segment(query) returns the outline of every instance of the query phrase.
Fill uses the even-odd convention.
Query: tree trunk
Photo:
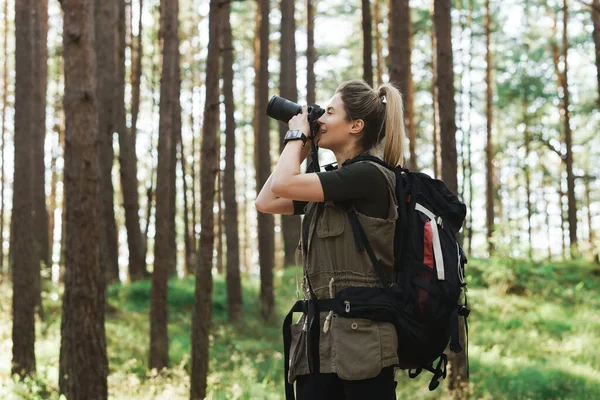
[[[306,52],[307,58],[307,104],[310,105],[314,104],[316,100],[316,78],[314,70],[314,66],[316,62],[316,51],[314,43],[315,6],[314,3],[315,0],[306,0],[307,34],[307,48]],[[308,160],[307,161],[307,165],[309,165]]]
[[[179,80],[176,66],[179,61],[178,16],[178,0],[161,0],[161,15],[163,38],[163,48],[160,93],[160,111],[157,180],[156,186],[162,189],[156,193],[156,231],[154,253],[154,269],[152,275],[152,293],[150,319],[150,368],[162,369],[168,367],[168,332],[167,325],[168,315],[167,292],[167,284],[169,273],[175,269],[171,239],[173,218],[171,211],[173,195],[171,182],[175,181],[175,175],[172,169],[174,152],[173,148],[175,141],[173,137],[176,133],[176,123],[174,119],[174,110],[178,103],[178,93],[177,87]]]
[[[117,233],[114,210],[114,191],[112,183],[112,169],[114,160],[113,139],[113,133],[116,127],[115,122],[117,94],[116,35],[118,12],[116,0],[95,0],[95,26],[97,69],[98,128],[100,152],[100,175],[102,206],[102,225],[104,234],[101,239],[103,246],[102,257],[106,272],[107,285],[119,280],[119,274],[117,248]]]
[[[219,167],[216,176],[216,197],[217,211],[215,228],[216,242],[216,269],[218,274],[224,274],[223,257],[223,223],[222,200],[222,191],[221,172]],[[218,151],[217,165],[220,165],[220,151]],[[220,149],[220,134],[218,133],[217,135],[219,139],[217,145]]]
[[[458,194],[457,179],[457,168],[455,110],[453,61],[452,56],[451,29],[451,6],[449,2],[442,0],[434,0],[434,21],[436,34],[437,76],[437,85],[439,92],[440,141],[442,165],[443,165],[441,177],[451,191]],[[450,352],[449,358],[450,364],[449,388],[457,395],[461,397],[467,396],[468,379],[466,368],[466,352],[456,353]],[[463,325],[465,321],[461,318],[459,322],[460,341],[464,348],[465,342]]]
[[[433,143],[433,164],[432,166],[435,179],[441,179],[441,160],[440,137],[440,130],[439,99],[437,61],[437,56],[436,47],[437,49],[436,29],[434,21],[434,0],[431,0],[430,14],[432,21],[431,35],[432,47],[432,60],[431,64],[432,70],[432,81],[431,86],[433,106],[433,119],[432,123],[433,129],[432,139]]]
[[[59,376],[60,392],[70,399],[107,399],[107,381],[108,367],[104,321],[105,297],[105,270],[102,265],[101,246],[102,227],[100,169],[99,157],[98,118],[96,95],[96,67],[94,27],[94,0],[63,0],[64,22],[63,32],[65,91],[64,106],[66,122],[65,174],[66,224],[67,244],[65,285],[61,331],[60,370]]]
[[[414,85],[412,80],[411,65],[411,53],[412,31],[409,2],[408,0],[390,0],[389,35],[389,65],[390,81],[398,87],[403,96],[404,102],[404,109],[407,114],[405,121],[409,139],[410,139],[409,146],[410,157],[407,164],[409,169],[413,170],[417,170],[416,156],[416,132],[414,124]]]
[[[548,246],[547,249],[547,261],[550,262],[552,261],[552,257],[551,234],[550,216],[549,209],[549,202],[546,195],[545,187],[543,185],[541,189],[542,191],[542,196],[543,196],[542,200],[544,204],[544,208],[546,227],[546,238]]]
[[[492,239],[494,231],[494,193],[493,180],[494,172],[493,168],[494,150],[492,138],[492,124],[493,114],[491,70],[492,70],[491,57],[491,18],[490,1],[486,0],[486,17],[485,21],[486,43],[486,121],[486,130],[487,134],[486,139],[486,214],[486,232],[488,252],[491,256],[495,251],[495,246]]]
[[[568,218],[569,227],[570,253],[571,258],[578,257],[577,230],[577,207],[575,195],[575,180],[573,170],[572,135],[570,124],[570,110],[569,112],[570,100],[568,78],[568,51],[569,47],[567,27],[568,23],[568,4],[567,0],[563,0],[563,64],[564,66],[562,84],[563,92],[563,110],[565,129],[566,164],[567,180]]]
[[[590,189],[590,180],[592,179],[586,177],[584,180],[585,188],[586,211],[587,216],[588,234],[588,240],[591,259],[595,258],[596,253],[596,249],[594,245],[594,230],[592,222],[592,215]],[[586,169],[586,171],[589,171],[589,164]]]
[[[2,111],[2,116],[0,132],[2,143],[1,143],[0,186],[0,279],[4,274],[4,249],[3,245],[4,241],[4,204],[5,174],[4,164],[5,156],[5,142],[6,120],[8,89],[8,18],[5,18],[3,36],[3,70],[3,74]],[[8,14],[8,0],[4,0],[4,6],[3,13],[6,17]]]
[[[34,159],[37,133],[34,125],[37,119],[39,110],[36,106],[36,89],[39,82],[36,82],[35,75],[36,54],[35,49],[35,17],[31,11],[35,6],[35,0],[24,0],[16,3],[15,11],[16,39],[16,57],[14,163],[12,226],[13,265],[12,269],[13,291],[12,361],[11,374],[18,374],[22,377],[34,373],[36,369],[35,350],[35,326],[34,311],[40,288],[34,283],[39,281],[39,259],[36,246],[31,246],[35,239],[32,227],[35,223],[33,218],[34,202],[32,187],[34,180]]]
[[[362,20],[363,42],[363,80],[373,87],[373,74],[372,55],[373,51],[372,46],[372,20],[370,6],[370,0],[361,0],[362,8]]]
[[[280,59],[281,65],[280,88],[280,95],[285,98],[294,102],[298,102],[296,79],[296,62],[297,58],[295,40],[295,34],[296,28],[294,12],[294,0],[281,0],[281,30]],[[284,266],[295,266],[295,254],[300,238],[300,228],[301,220],[300,216],[281,215],[281,219],[284,250]],[[287,130],[287,124],[279,123],[280,139],[280,152],[283,151],[283,140]]]
[[[184,228],[184,245],[185,249],[184,268],[184,277],[189,276],[190,272],[193,272],[192,259],[193,261],[193,236],[190,232],[189,221],[189,216],[188,197],[187,190],[188,190],[186,178],[186,166],[187,162],[185,154],[181,129],[178,133],[179,137],[179,142],[180,150],[179,154],[183,188],[184,212],[183,216]]]
[[[211,0],[209,15],[209,39],[206,72],[206,92],[203,125],[201,152],[201,195],[202,199],[201,210],[201,230],[198,261],[196,271],[194,311],[192,325],[192,336],[191,383],[190,400],[204,399],[206,395],[209,360],[209,331],[211,319],[213,284],[212,274],[214,243],[214,218],[215,180],[219,165],[218,161],[219,145],[218,135],[219,121],[219,20],[221,16],[220,4],[218,0]]]
[[[48,228],[48,214],[46,206],[45,181],[44,147],[46,132],[46,99],[48,70],[47,65],[48,56],[47,45],[48,19],[48,5],[47,0],[36,0],[35,4],[34,21],[35,40],[34,45],[35,58],[33,66],[35,77],[37,83],[34,89],[36,105],[38,111],[35,115],[34,127],[35,131],[33,186],[34,195],[34,223],[37,227],[35,231],[38,255],[47,268],[50,268],[50,258]],[[41,296],[37,303],[41,311]]]
[[[268,84],[269,4],[268,0],[259,0],[255,38],[255,91],[254,125],[255,139],[255,153],[256,191],[260,191],[270,174],[271,166],[269,120],[265,112],[268,99]],[[261,302],[261,314],[265,321],[270,320],[273,315],[274,305],[273,280],[274,258],[274,219],[272,215],[258,212],[258,243],[261,284],[260,298]]]
[[[595,48],[596,60],[595,58],[597,77],[597,84],[598,96],[597,103],[600,108],[600,0],[593,0],[592,14],[593,28],[593,37]]]
[[[377,85],[381,85],[383,82],[383,63],[382,48],[381,33],[379,27],[381,23],[381,0],[374,0],[374,15],[375,31],[374,29],[375,36],[376,58],[376,65]]]
[[[118,1],[118,54],[117,77],[116,128],[118,135],[120,152],[119,157],[121,184],[129,253],[128,273],[130,281],[136,281],[148,277],[146,265],[143,240],[139,216],[138,182],[137,177],[136,130],[137,116],[139,109],[139,92],[141,69],[141,40],[138,40],[138,47],[132,51],[132,127],[128,130],[126,124],[125,89],[125,58],[126,36],[126,22],[125,1]]]
[[[225,210],[224,215],[224,223],[226,238],[227,255],[226,262],[227,306],[229,321],[235,324],[241,324],[243,319],[241,279],[240,274],[238,222],[238,213],[236,197],[235,166],[235,136],[236,124],[234,114],[233,80],[234,76],[233,65],[234,59],[231,23],[230,25],[231,3],[227,2],[223,4],[222,17],[222,36],[223,40],[222,53],[222,60],[223,96],[225,105],[226,121],[225,134],[226,138],[225,149],[225,169],[223,173],[223,185],[222,183]]]
[[[473,210],[473,177],[471,157],[471,142],[472,132],[471,113],[473,109],[473,105],[472,82],[469,82],[468,91],[468,97],[469,99],[467,116],[468,126],[465,130],[466,140],[466,153],[465,178],[467,182],[468,191],[469,195],[468,200],[468,210]],[[469,60],[467,64],[467,76],[471,76],[474,44],[473,46],[473,31],[472,26],[473,4],[473,0],[469,0],[468,11],[467,25],[469,33]],[[472,212],[468,212],[466,228],[467,232],[467,254],[471,254],[472,247],[473,227],[473,219]]]
[[[524,128],[524,140],[525,148],[524,171],[526,186],[526,197],[527,217],[528,239],[528,256],[531,261],[533,258],[532,229],[532,217],[531,186],[531,170],[528,161],[530,150],[530,139],[528,111],[527,111],[529,103],[527,86],[524,87],[524,97],[522,101],[522,105]]]

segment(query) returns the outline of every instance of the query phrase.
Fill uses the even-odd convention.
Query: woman
[[[334,153],[339,169],[327,172],[300,174],[300,165],[310,151],[310,131],[306,108],[290,120],[286,144],[275,168],[256,199],[257,211],[274,214],[304,214],[300,247],[303,257],[304,275],[302,287],[305,298],[332,299],[338,291],[348,287],[378,287],[379,282],[367,252],[357,251],[347,212],[348,207],[354,209],[386,274],[391,277],[393,261],[393,240],[396,218],[395,178],[393,171],[369,161],[344,163],[361,154],[376,156],[392,167],[402,164],[404,129],[402,100],[399,91],[391,85],[385,84],[374,90],[361,79],[340,84],[320,120],[315,142]],[[292,327],[288,383],[296,382],[297,399],[395,399],[394,364],[398,364],[396,331],[393,325],[355,318],[343,318],[332,312],[321,312],[318,343],[311,346],[307,333],[307,317],[304,313]],[[310,354],[316,347],[318,355],[309,360]]]

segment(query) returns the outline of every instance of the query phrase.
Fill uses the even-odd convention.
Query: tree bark
[[[296,26],[294,12],[294,0],[281,0],[281,29],[280,60],[281,64],[280,87],[280,95],[285,98],[294,102],[298,101],[296,78],[296,64],[297,58],[295,40],[295,36]],[[284,252],[284,266],[295,266],[295,254],[300,238],[300,228],[301,220],[300,216],[296,216],[282,215],[281,217]],[[280,138],[280,152],[283,151],[283,140],[287,131],[287,124],[279,123]]]
[[[213,283],[212,276],[214,241],[214,217],[215,179],[219,167],[218,162],[219,142],[218,138],[219,112],[219,21],[221,17],[221,5],[219,0],[211,0],[209,15],[209,39],[206,72],[206,90],[201,151],[201,194],[202,198],[201,211],[201,228],[198,262],[196,269],[195,296],[194,311],[192,325],[192,363],[190,400],[204,399],[206,395],[209,360],[209,331],[211,319]]]
[[[432,80],[431,87],[433,106],[432,124],[433,128],[432,138],[433,144],[433,164],[432,166],[435,179],[441,179],[441,160],[440,137],[440,127],[439,102],[439,98],[437,64],[437,56],[436,47],[437,49],[436,29],[434,21],[434,0],[431,0],[430,14],[432,21],[431,39],[432,43],[432,60],[431,64],[432,70]]]
[[[372,55],[373,51],[372,47],[372,21],[370,5],[370,0],[361,0],[362,8],[362,20],[363,42],[363,80],[373,87],[373,74]]]
[[[314,104],[316,100],[316,78],[314,70],[314,66],[316,62],[316,51],[314,43],[315,6],[314,3],[315,0],[306,0],[307,34],[307,48],[306,52],[307,60],[307,104],[310,105]]]
[[[108,366],[104,322],[105,296],[105,270],[102,264],[101,237],[104,233],[100,222],[103,217],[101,213],[100,182],[98,107],[96,96],[96,67],[94,27],[94,0],[63,0],[64,22],[63,34],[65,90],[64,104],[66,123],[65,174],[66,224],[67,244],[65,285],[61,331],[60,370],[59,377],[60,390],[68,399],[107,399],[107,382]]]
[[[193,248],[193,235],[190,233],[189,220],[188,193],[187,195],[188,188],[186,178],[186,166],[187,162],[185,154],[181,129],[177,134],[179,135],[179,155],[182,177],[184,208],[184,214],[183,218],[184,226],[184,246],[185,250],[184,267],[184,277],[187,277],[193,270],[192,262],[194,249]]]
[[[235,324],[241,324],[243,319],[241,279],[240,274],[239,247],[238,214],[236,197],[235,166],[235,136],[236,124],[234,114],[233,80],[234,76],[233,65],[234,60],[232,32],[230,21],[231,3],[227,2],[223,4],[222,17],[222,36],[223,40],[222,51],[222,60],[223,96],[225,105],[226,123],[225,134],[226,138],[225,149],[225,169],[223,173],[223,185],[222,183],[225,210],[224,215],[224,222],[227,252],[226,263],[227,307],[229,321]]]
[[[13,265],[12,269],[13,291],[12,361],[11,374],[17,374],[23,377],[36,371],[35,348],[35,327],[34,310],[39,294],[39,267],[38,246],[30,246],[35,240],[32,227],[35,222],[33,217],[34,209],[34,194],[32,189],[34,182],[34,159],[37,133],[35,123],[38,117],[36,92],[37,88],[35,63],[37,63],[35,47],[36,42],[35,27],[35,17],[32,11],[36,6],[35,0],[24,0],[16,3],[15,11],[16,59],[14,156],[13,203],[11,223],[12,227]]]
[[[118,1],[118,54],[117,77],[116,125],[119,142],[119,159],[121,184],[129,253],[128,273],[130,281],[136,281],[148,277],[144,250],[144,246],[139,216],[139,207],[137,169],[136,139],[137,130],[136,126],[139,107],[139,91],[141,71],[141,40],[137,40],[138,46],[132,53],[132,127],[128,130],[126,124],[125,89],[125,58],[126,36],[126,22],[125,1]]]
[[[113,139],[113,133],[116,127],[115,121],[117,96],[116,33],[118,13],[116,0],[95,0],[95,26],[97,69],[98,128],[100,152],[99,156],[101,172],[100,176],[102,205],[102,225],[104,234],[101,239],[103,246],[103,264],[106,269],[106,278],[108,284],[119,280],[117,232],[114,210],[114,191],[112,183],[112,169],[114,160]]]
[[[597,101],[599,109],[600,107],[600,0],[593,0],[592,14],[593,28],[593,38],[595,46],[595,53],[596,57],[595,64],[596,62],[597,82],[598,97]]]
[[[568,24],[568,4],[567,0],[563,0],[563,60],[564,69],[562,82],[563,96],[563,109],[562,113],[564,117],[565,131],[565,139],[566,155],[565,159],[567,176],[568,221],[569,225],[570,253],[571,258],[578,257],[577,228],[577,207],[575,195],[575,180],[573,170],[572,133],[570,125],[570,113],[569,109],[570,103],[570,99],[568,79],[568,51],[569,47],[567,26]]]
[[[491,256],[495,251],[495,246],[492,239],[494,231],[494,194],[495,194],[493,182],[494,170],[493,171],[494,151],[494,147],[492,137],[492,123],[493,115],[492,92],[491,69],[492,71],[491,56],[491,18],[490,1],[486,0],[486,17],[485,21],[486,43],[486,130],[486,227],[486,231],[488,252]]]
[[[156,207],[156,235],[154,251],[154,269],[152,275],[152,293],[150,317],[150,368],[162,369],[168,367],[168,332],[167,325],[168,319],[167,284],[169,273],[175,269],[173,257],[172,228],[172,216],[171,209],[173,196],[171,182],[175,181],[175,175],[172,169],[174,152],[173,148],[175,141],[173,137],[176,133],[176,123],[174,119],[174,110],[178,103],[178,79],[176,66],[179,61],[178,16],[178,0],[161,0],[161,15],[163,38],[163,48],[160,93],[160,111],[157,180]]]
[[[260,191],[270,174],[271,166],[269,120],[265,112],[268,99],[268,61],[269,29],[269,0],[259,0],[258,4],[255,40],[255,101],[254,116],[256,191]],[[273,280],[274,258],[274,219],[272,215],[258,212],[258,243],[261,286],[260,296],[261,302],[261,314],[265,321],[270,320],[273,315],[274,305]]]
[[[442,0],[434,0],[434,22],[436,34],[437,76],[437,85],[439,92],[440,139],[442,165],[443,165],[441,177],[451,191],[458,194],[457,179],[457,169],[455,109],[454,88],[454,79],[451,34],[451,6],[449,2]],[[449,387],[458,397],[466,397],[468,393],[468,379],[466,371],[466,352],[457,353],[450,352],[449,358],[450,362]],[[464,328],[464,319],[459,319],[460,342],[465,348]]]
[[[2,116],[0,132],[2,143],[1,142],[0,183],[0,277],[4,275],[4,250],[3,246],[4,240],[4,204],[5,174],[4,164],[5,156],[5,142],[6,120],[8,89],[8,18],[5,18],[3,36],[3,73]],[[3,15],[8,16],[8,0],[4,0]]]
[[[46,207],[44,149],[46,130],[46,99],[48,70],[47,65],[48,56],[47,43],[48,21],[48,5],[47,0],[35,0],[34,20],[35,40],[34,44],[35,60],[33,66],[35,77],[37,83],[34,89],[36,105],[38,112],[34,115],[35,120],[34,124],[35,134],[33,185],[34,197],[34,223],[37,227],[35,237],[38,248],[38,255],[47,268],[50,268],[50,257],[48,227],[48,213]],[[37,303],[41,311],[41,296]]]
[[[410,14],[409,0],[390,0],[389,35],[389,65],[390,81],[398,87],[403,96],[404,102],[404,108],[407,114],[405,121],[408,134],[410,140],[409,145],[410,157],[408,161],[408,168],[412,170],[417,170],[416,155],[416,132],[414,124],[414,85],[412,80],[411,65],[411,54],[412,28]]]
[[[383,82],[383,63],[382,48],[381,33],[379,27],[381,23],[381,0],[374,0],[374,10],[375,36],[376,58],[376,65],[377,85],[381,85]]]
[[[216,243],[216,269],[218,274],[224,274],[223,255],[223,223],[222,200],[222,190],[221,173],[220,168],[217,170],[216,181],[216,197],[217,211],[215,227]],[[217,165],[220,165],[220,151],[218,151]],[[218,132],[218,142],[217,146],[220,150],[220,135]]]

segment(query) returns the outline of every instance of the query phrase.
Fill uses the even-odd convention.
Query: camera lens
[[[283,122],[287,122],[294,116],[302,112],[302,107],[298,104],[276,95],[274,95],[271,99],[267,107],[267,115],[275,119]]]

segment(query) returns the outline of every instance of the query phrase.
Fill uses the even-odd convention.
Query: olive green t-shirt
[[[389,195],[386,180],[381,171],[372,163],[364,162],[357,162],[332,171],[318,172],[317,175],[320,179],[324,194],[324,202],[331,201],[337,202],[352,201],[357,211],[366,215],[377,218],[387,218],[389,210]],[[308,228],[313,217],[314,212],[305,215],[303,225],[302,235],[303,243],[307,243],[308,237]],[[308,202],[294,201],[294,215],[304,214]],[[311,209],[316,210],[318,206]]]

